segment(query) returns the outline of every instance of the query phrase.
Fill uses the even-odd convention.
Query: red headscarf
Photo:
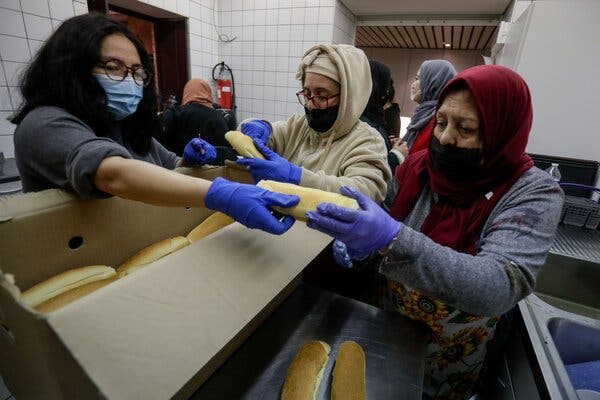
[[[213,108],[212,101],[212,94],[211,89],[208,83],[204,80],[197,78],[189,80],[184,87],[182,103],[184,105],[191,103],[197,103],[210,108]]]
[[[435,242],[465,253],[475,254],[476,236],[499,200],[524,172],[533,166],[533,161],[525,152],[532,121],[532,107],[529,90],[524,80],[514,71],[501,66],[488,65],[469,68],[458,75],[446,85],[438,100],[438,108],[449,93],[465,86],[470,91],[478,111],[483,144],[483,177],[473,182],[458,182],[449,180],[433,169],[426,150],[411,154],[404,163],[396,169],[396,178],[399,184],[399,191],[389,214],[398,220],[403,220],[413,208],[426,184],[439,196],[439,201],[433,205],[420,230]]]

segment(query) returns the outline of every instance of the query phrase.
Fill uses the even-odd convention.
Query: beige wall
[[[469,67],[477,65],[483,64],[483,59],[478,51],[411,49],[379,48],[363,48],[368,58],[382,62],[390,68],[395,85],[396,99],[400,106],[402,116],[410,117],[414,110],[416,103],[410,100],[410,85],[414,79],[417,71],[423,61],[430,59],[445,59],[452,63],[459,72]]]

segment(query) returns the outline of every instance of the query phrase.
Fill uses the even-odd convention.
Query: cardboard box
[[[149,399],[186,398],[197,389],[294,287],[304,267],[332,240],[298,222],[283,236],[272,235],[235,223],[142,269],[50,314],[38,314],[20,301],[19,289],[23,291],[37,283],[65,270],[81,266],[99,264],[116,266],[142,248],[168,237],[186,234],[213,211],[195,208],[157,207],[117,198],[81,201],[58,190],[0,198],[0,373],[17,399],[82,399],[86,398]],[[210,179],[220,175],[237,180],[248,180],[246,172],[220,167],[203,169],[201,175]],[[69,248],[82,240],[82,245],[75,249]]]

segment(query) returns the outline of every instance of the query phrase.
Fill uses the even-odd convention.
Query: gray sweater
[[[104,159],[111,156],[119,156],[124,158],[141,160],[170,169],[175,169],[178,156],[167,150],[154,139],[147,154],[137,154],[123,141],[120,123],[115,123],[109,137],[100,137],[84,122],[63,109],[51,106],[41,106],[30,111],[17,127],[14,136],[16,162],[20,173],[24,192],[39,191],[52,188],[58,188],[73,192],[83,197],[105,197],[110,196],[94,187],[94,180],[97,168]]]
[[[402,228],[391,244],[390,250],[380,266],[380,272],[389,278],[432,297],[446,302],[463,311],[477,315],[490,316],[501,315],[534,290],[537,275],[551,246],[554,234],[558,224],[564,197],[563,192],[547,173],[533,167],[524,173],[498,202],[484,225],[478,240],[475,255],[462,253],[436,243],[418,231],[434,202],[434,196],[428,186],[424,189],[413,210],[405,220]]]

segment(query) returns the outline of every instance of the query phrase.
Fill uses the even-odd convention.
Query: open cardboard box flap
[[[43,394],[45,398],[104,397],[115,399],[143,398],[147,399],[186,398],[231,354],[293,287],[303,268],[330,242],[329,238],[298,223],[283,236],[275,236],[235,223],[195,243],[48,315],[37,314],[21,303],[7,275],[0,277],[0,322],[11,331],[0,329],[0,351],[8,356],[0,361],[9,387],[17,395]],[[210,210],[155,207],[120,199],[78,201],[65,197],[48,208],[19,205],[2,209],[5,222],[0,224],[0,233],[11,245],[2,244],[1,269],[15,276],[17,286],[24,289],[50,276],[76,266],[95,264],[117,265],[139,249],[166,237],[185,234],[210,214]],[[73,252],[66,244],[75,233],[84,237],[84,245]],[[30,234],[20,243],[14,232]],[[36,381],[37,389],[26,388]],[[217,174],[228,176],[223,168]]]

